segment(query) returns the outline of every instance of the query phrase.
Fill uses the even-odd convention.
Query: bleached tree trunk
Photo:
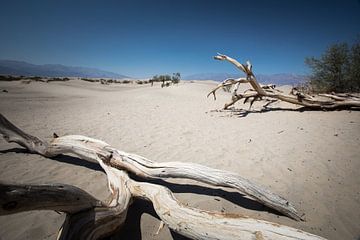
[[[127,173],[130,172],[145,178],[165,178],[169,177],[194,179],[216,186],[223,186],[230,187],[248,195],[256,200],[285,214],[297,220],[301,219],[295,208],[285,199],[235,174],[190,163],[171,162],[167,163],[157,163],[136,155],[123,152],[114,148],[102,141],[78,135],[74,135],[59,137],[55,134],[53,140],[48,143],[22,131],[0,114],[0,134],[9,142],[15,142],[33,152],[48,158],[61,154],[73,154],[90,161],[99,163],[107,175],[109,189],[111,193],[110,202],[107,204],[95,199],[81,190],[70,186],[62,185],[55,185],[37,186],[38,189],[45,188],[49,191],[40,198],[44,204],[42,209],[49,209],[63,211],[69,213],[59,234],[59,239],[96,239],[107,236],[121,228],[126,218],[127,210],[131,202],[131,197],[139,197],[152,202],[157,213],[162,220],[168,227],[181,234],[196,239],[322,239],[321,237],[296,229],[270,222],[250,218],[240,215],[210,212],[187,207],[178,202],[169,189],[163,186],[135,181],[131,179]],[[15,199],[37,197],[40,192],[35,190],[27,191],[22,195],[11,195],[7,190],[15,187],[1,184],[0,194],[8,197],[5,201],[10,202]],[[60,201],[61,207],[50,204],[51,200],[48,196],[59,196],[73,191],[73,195],[63,199],[54,198],[54,202]],[[39,204],[29,205],[12,211],[24,211],[32,209],[39,209]],[[80,200],[75,201],[73,206],[67,205],[74,196],[77,200],[78,195]],[[18,189],[29,189],[24,186],[14,186]],[[65,186],[63,189],[58,186]]]

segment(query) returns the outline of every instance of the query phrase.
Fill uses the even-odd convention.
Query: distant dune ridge
[[[277,74],[256,74],[257,80],[261,83],[266,84],[273,83],[271,84],[282,85],[295,85],[306,82],[307,78],[307,76],[306,75],[302,75],[289,73],[279,73]],[[237,73],[233,74],[225,73],[198,73],[200,74],[195,74],[189,75],[184,77],[184,79],[189,80],[209,80],[222,81],[226,79],[227,78],[238,78],[242,76],[244,75],[242,75]]]
[[[102,77],[107,78],[131,78],[121,74],[102,70],[94,68],[81,67],[73,66],[67,66],[59,64],[51,64],[39,65],[28,63],[23,61],[5,60],[0,60],[0,74],[5,75],[14,75],[50,77],[87,77],[98,78]]]

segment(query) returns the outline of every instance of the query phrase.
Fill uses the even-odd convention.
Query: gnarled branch
[[[301,220],[301,216],[291,203],[278,195],[234,173],[215,169],[192,163],[174,162],[157,163],[143,157],[117,150],[106,143],[102,141],[78,135],[70,135],[56,138],[54,138],[47,146],[47,148],[43,148],[46,144],[36,145],[29,142],[31,138],[24,139],[22,144],[31,147],[31,152],[36,152],[46,157],[69,153],[91,161],[97,161],[101,164],[106,164],[119,169],[131,172],[141,177],[158,179],[165,178],[184,178],[191,179],[206,183],[215,186],[232,188],[255,199],[259,202],[288,216],[296,220]],[[13,131],[3,131],[0,125],[0,131],[3,135]],[[0,116],[2,122],[9,122],[2,116]],[[4,126],[11,126],[9,123]],[[20,142],[21,138],[16,138]],[[41,141],[36,138],[37,142]],[[14,138],[10,136],[6,138]]]
[[[111,193],[110,201],[106,207],[103,206],[94,208],[74,214],[67,215],[64,223],[59,232],[58,239],[64,240],[71,239],[99,239],[110,235],[121,228],[126,219],[127,212],[131,199],[131,194],[129,190],[126,186],[126,182],[128,178],[127,174],[124,172],[110,167],[100,162],[100,164],[106,172]]]
[[[360,98],[357,96],[349,94],[345,94],[340,96],[339,94],[324,94],[314,97],[298,91],[295,95],[293,90],[291,95],[287,95],[283,94],[274,87],[271,87],[268,85],[263,86],[257,82],[256,78],[252,71],[252,65],[248,60],[246,65],[241,64],[236,60],[223,54],[219,54],[213,58],[219,60],[225,60],[233,64],[239,69],[246,74],[246,78],[252,87],[252,88],[256,93],[251,94],[251,97],[244,94],[233,94],[231,102],[225,104],[224,109],[227,109],[231,106],[238,101],[242,99],[252,97],[254,101],[258,100],[263,99],[262,97],[275,99],[302,106],[308,108],[313,109],[326,110],[358,108],[360,107]],[[226,86],[233,86],[238,83],[234,81],[232,82],[222,82],[207,95],[213,94],[216,100],[215,93],[219,88]],[[320,96],[329,98],[327,100],[321,99],[320,100]],[[235,86],[236,89],[239,86]]]
[[[134,180],[128,180],[127,185],[134,196],[149,200],[153,203],[154,208],[159,217],[174,231],[193,239],[224,239],[233,240],[237,239],[241,240],[264,239],[296,239],[319,240],[323,238],[297,229],[265,221],[250,218],[246,216],[237,214],[217,213],[201,210],[185,206],[178,202],[172,193],[165,187],[153,184],[133,181]]]
[[[0,132],[7,141],[14,141],[27,148],[32,152],[48,157],[64,154],[74,154],[83,159],[98,163],[104,170],[107,176],[111,199],[110,203],[106,205],[82,192],[84,199],[92,199],[89,208],[79,209],[57,208],[53,210],[69,212],[61,230],[59,234],[59,239],[95,239],[107,236],[120,228],[125,220],[128,207],[132,197],[138,197],[146,199],[152,202],[157,213],[166,225],[183,235],[197,239],[212,239],[216,238],[227,239],[250,239],[261,237],[265,239],[291,239],[295,238],[310,239],[322,239],[322,238],[300,230],[264,221],[245,217],[240,215],[224,214],[205,211],[183,206],[175,198],[169,189],[159,185],[137,182],[129,178],[128,171],[144,178],[165,178],[172,177],[193,179],[216,186],[233,188],[252,197],[256,200],[293,218],[299,220],[300,216],[295,209],[288,201],[273,193],[233,173],[214,169],[191,163],[172,162],[164,163],[157,163],[137,155],[126,153],[116,149],[102,141],[78,135],[74,135],[59,137],[55,135],[53,140],[47,143],[22,131],[8,121],[5,117],[0,114]],[[49,204],[45,209],[51,209]],[[42,199],[46,199],[47,192]],[[29,208],[22,208],[23,212]]]

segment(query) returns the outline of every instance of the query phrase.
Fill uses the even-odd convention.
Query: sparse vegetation
[[[156,82],[162,82],[161,87],[168,87],[172,84],[178,84],[180,81],[181,77],[180,73],[173,73],[173,75],[171,76],[167,74],[165,75],[156,75],[152,77],[153,78],[148,81],[152,84],[150,85],[153,86],[153,83]]]
[[[81,79],[81,80],[91,82],[100,82],[100,80],[98,79],[82,78]]]
[[[29,79],[33,80],[38,81],[42,80],[42,78],[38,76],[32,76],[34,77],[29,77]],[[27,77],[22,77],[25,78]]]
[[[45,77],[35,76],[18,76],[4,75],[0,75],[0,81],[18,81],[22,80],[23,83],[27,83],[27,84],[33,81],[40,82],[44,82],[63,81],[69,81],[70,79],[71,78],[63,77],[65,78],[57,77],[49,78]]]
[[[144,84],[148,84],[149,82],[150,81],[142,80],[131,80],[125,79],[125,80],[107,79],[101,78],[101,79],[83,78],[81,78],[81,80],[91,82],[100,82],[101,84],[106,85],[114,83],[119,84],[128,84],[135,83],[140,85]]]
[[[175,73],[173,73],[172,80],[173,85],[174,84],[178,84],[180,82],[181,76],[179,72]]]
[[[309,85],[314,92],[360,92],[360,42],[359,40],[349,48],[348,44],[344,43],[335,44],[331,45],[319,59],[313,57],[305,59],[305,63],[311,68],[312,74],[310,77]]]
[[[45,79],[45,82],[49,82],[60,81],[69,81],[70,79],[66,77],[65,78],[61,78],[55,77],[53,78]]]
[[[22,79],[22,77],[15,76],[5,75],[0,75],[0,81],[18,81]]]

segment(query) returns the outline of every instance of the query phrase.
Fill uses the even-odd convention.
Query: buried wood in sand
[[[223,81],[218,86],[208,93],[207,97],[209,97],[212,93],[216,101],[216,91],[221,88],[229,88],[233,86],[231,102],[225,104],[223,109],[227,109],[238,101],[244,98],[244,104],[251,99],[250,108],[254,102],[266,99],[280,100],[286,102],[302,106],[307,109],[322,110],[350,109],[355,108],[360,108],[360,97],[352,94],[326,94],[310,95],[299,91],[295,88],[292,89],[289,95],[283,93],[275,88],[275,85],[270,84],[268,85],[263,85],[259,84],[253,72],[251,63],[247,61],[246,65],[239,63],[237,60],[222,54],[218,54],[214,59],[222,61],[226,60],[236,66],[240,70],[246,74],[246,78],[240,78],[236,79],[230,78]],[[237,92],[241,83],[249,83],[252,88],[247,90],[243,93],[239,93]]]
[[[95,239],[110,235],[121,228],[126,218],[128,208],[134,198],[140,198],[151,202],[158,216],[169,228],[178,233],[193,239],[322,239],[324,238],[300,230],[275,223],[251,218],[241,215],[206,211],[185,206],[178,201],[169,189],[161,185],[144,182],[139,182],[131,179],[128,173],[134,174],[145,179],[184,178],[195,180],[219,187],[229,187],[249,196],[255,200],[296,220],[301,220],[301,216],[291,203],[274,193],[234,173],[215,169],[192,163],[170,162],[158,163],[137,155],[127,153],[116,149],[102,141],[78,135],[71,135],[59,137],[55,134],[51,142],[46,142],[24,132],[18,128],[0,114],[0,133],[6,141],[16,143],[24,147],[32,153],[39,154],[49,159],[60,154],[72,154],[89,161],[98,163],[104,170],[107,176],[109,189],[111,194],[107,203],[96,199],[82,190],[68,185],[34,185],[4,184],[0,185],[1,206],[0,215],[12,214],[20,211],[41,210],[55,210],[67,213],[67,217],[58,235],[58,239]],[[25,201],[28,199],[37,199],[37,201]]]

